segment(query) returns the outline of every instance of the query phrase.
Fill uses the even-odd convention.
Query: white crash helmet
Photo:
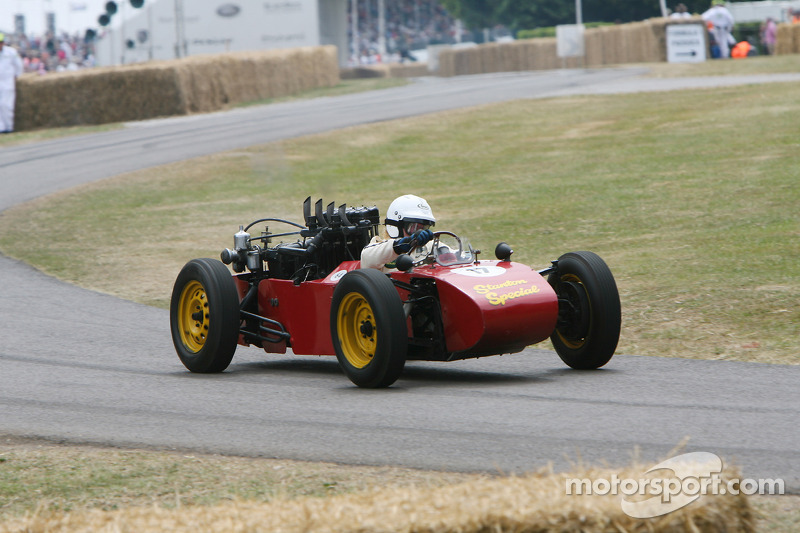
[[[436,220],[429,205],[425,199],[417,196],[408,194],[398,197],[390,204],[385,221],[386,229],[389,237],[394,238],[401,236],[404,225],[410,223],[418,223],[433,226]]]

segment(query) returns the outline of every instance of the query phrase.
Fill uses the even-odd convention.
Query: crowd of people
[[[91,44],[91,40],[65,34],[57,37],[50,33],[43,38],[4,34],[0,32],[0,133],[10,133],[14,131],[14,117],[16,94],[16,80],[24,73],[29,72],[43,74],[53,71],[57,72],[74,70],[94,66],[94,57]]]
[[[358,37],[357,50],[351,50],[351,63],[358,64],[381,62],[395,62],[410,58],[408,54],[409,50],[425,48],[430,44],[451,44],[459,41],[458,33],[462,31],[454,18],[435,0],[385,0],[385,45],[388,58],[381,57],[378,5],[377,1],[358,2],[357,18],[358,22]],[[349,31],[348,42],[353,43],[352,29],[353,25],[352,3],[348,2]]]
[[[724,0],[712,0],[712,6],[701,14],[702,19],[706,22],[708,29],[712,58],[739,58],[759,54],[756,46],[759,41],[763,48],[762,52],[772,56],[775,52],[775,47],[777,40],[777,23],[772,17],[768,17],[760,26],[757,40],[752,36],[737,42],[733,35],[735,23],[734,17],[726,7]],[[685,4],[678,3],[670,15],[670,18],[677,19],[692,18]],[[795,23],[800,22],[800,18],[791,20]]]
[[[44,36],[7,35],[7,43],[15,48],[22,59],[24,72],[35,72],[41,74],[79,69],[94,66],[94,56],[92,43],[87,41],[84,36],[63,34],[58,35],[50,33]]]

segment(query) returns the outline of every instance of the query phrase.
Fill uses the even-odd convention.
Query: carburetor
[[[251,244],[251,235],[244,230],[244,226],[240,226],[239,231],[234,234],[234,250],[226,248],[221,252],[220,257],[221,261],[227,265],[231,265],[235,272],[240,273],[244,271],[245,267],[252,272],[263,271],[263,265],[260,246]]]

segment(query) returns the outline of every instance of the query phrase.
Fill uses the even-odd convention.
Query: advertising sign
[[[707,58],[706,29],[700,24],[672,24],[666,26],[667,54],[667,61],[672,63],[687,62],[704,62]]]

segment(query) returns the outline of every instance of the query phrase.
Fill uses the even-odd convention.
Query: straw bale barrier
[[[525,39],[509,43],[490,43],[462,49],[443,49],[439,55],[439,75],[447,77],[452,76],[499,72],[539,70],[620,64],[625,63],[666,62],[666,27],[671,24],[703,24],[699,16],[687,21],[659,18],[625,24],[586,29],[584,34],[585,54],[583,58],[557,58],[556,38]]]
[[[778,25],[777,38],[775,51],[776,55],[796,54],[800,53],[800,24],[793,24],[783,23]]]
[[[18,80],[16,111],[16,126],[18,130],[116,122],[218,110],[227,105],[289,95],[309,89],[336,85],[340,80],[335,46],[242,52],[190,57],[178,60],[50,74],[45,76],[25,75]]]
[[[621,510],[620,496],[567,495],[566,477],[609,480],[614,473],[621,479],[640,479],[643,468],[624,472],[605,470],[584,470],[570,475],[546,473],[506,478],[488,478],[443,487],[386,489],[324,498],[307,497],[291,500],[276,500],[266,503],[235,501],[211,507],[193,506],[175,509],[144,507],[105,511],[96,510],[71,512],[45,511],[0,524],[0,532],[131,532],[143,533],[151,531],[189,532],[222,531],[257,532],[423,532],[590,532],[597,533],[642,532],[749,533],[754,531],[755,517],[746,496],[729,494],[716,496],[705,495],[679,510],[655,518],[633,519]]]

